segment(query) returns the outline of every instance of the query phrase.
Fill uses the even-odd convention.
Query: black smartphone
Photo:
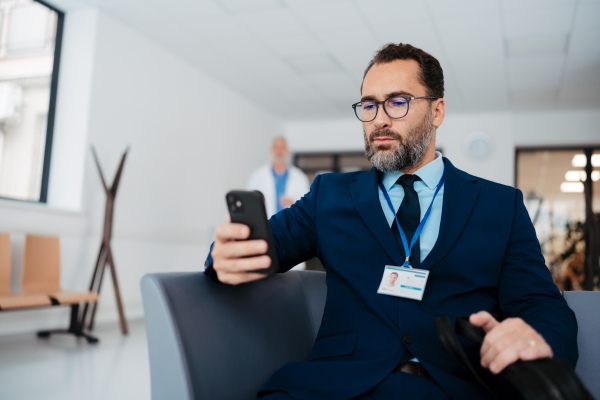
[[[249,226],[251,232],[248,240],[262,239],[266,241],[268,245],[268,249],[266,253],[271,259],[271,264],[268,268],[254,271],[271,275],[275,274],[279,269],[279,260],[276,248],[274,244],[272,233],[266,212],[264,198],[263,194],[259,191],[247,191],[236,190],[226,193],[226,200],[232,223],[240,223]]]

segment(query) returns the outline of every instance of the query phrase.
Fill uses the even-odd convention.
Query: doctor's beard
[[[365,154],[368,159],[376,169],[382,172],[399,171],[417,165],[423,158],[431,142],[435,128],[433,124],[434,117],[432,113],[428,113],[419,125],[409,129],[405,138],[391,129],[376,130],[371,133],[368,140],[366,132],[364,132],[365,150]],[[390,145],[380,146],[377,150],[372,143],[375,138],[384,136],[398,140],[398,147],[394,150],[390,150]]]

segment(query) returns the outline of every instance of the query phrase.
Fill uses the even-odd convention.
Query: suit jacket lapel
[[[460,172],[448,159],[444,158],[446,172],[442,213],[439,235],[434,247],[421,264],[420,268],[425,269],[429,269],[444,257],[453,248],[454,244],[462,232],[470,216],[479,194],[480,190],[474,183],[477,180],[473,177],[465,177]]]
[[[371,232],[379,242],[387,254],[394,260],[397,265],[402,265],[403,258],[383,212],[381,208],[378,191],[378,175],[376,169],[372,168],[371,170],[360,175],[354,182],[350,184],[350,191],[354,205],[363,220]]]

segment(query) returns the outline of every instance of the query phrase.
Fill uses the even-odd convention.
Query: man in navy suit
[[[540,251],[539,243],[519,190],[472,176],[456,168],[435,149],[436,128],[442,124],[445,112],[443,71],[438,61],[428,53],[407,44],[389,45],[380,50],[368,66],[363,80],[361,101],[353,105],[357,117],[363,123],[366,154],[374,167],[370,171],[318,175],[307,194],[293,206],[273,216],[270,221],[283,273],[296,264],[317,255],[326,269],[328,291],[323,319],[309,361],[284,364],[264,385],[259,395],[271,399],[446,399],[489,398],[489,394],[464,371],[443,348],[432,320],[438,315],[470,315],[470,321],[487,332],[481,352],[465,343],[467,353],[474,358],[481,356],[481,364],[496,374],[515,361],[549,357],[562,358],[574,366],[578,356],[576,342],[577,326],[575,318],[553,282]],[[238,241],[249,236],[249,227],[235,223],[219,226],[206,273],[223,283],[235,285],[266,277],[251,271],[270,266],[265,241]],[[399,275],[393,291],[383,289],[392,273]]]

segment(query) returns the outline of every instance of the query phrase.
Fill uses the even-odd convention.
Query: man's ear
[[[434,127],[439,127],[442,123],[444,119],[445,115],[445,100],[443,98],[435,100],[432,104],[434,118],[433,123]]]

